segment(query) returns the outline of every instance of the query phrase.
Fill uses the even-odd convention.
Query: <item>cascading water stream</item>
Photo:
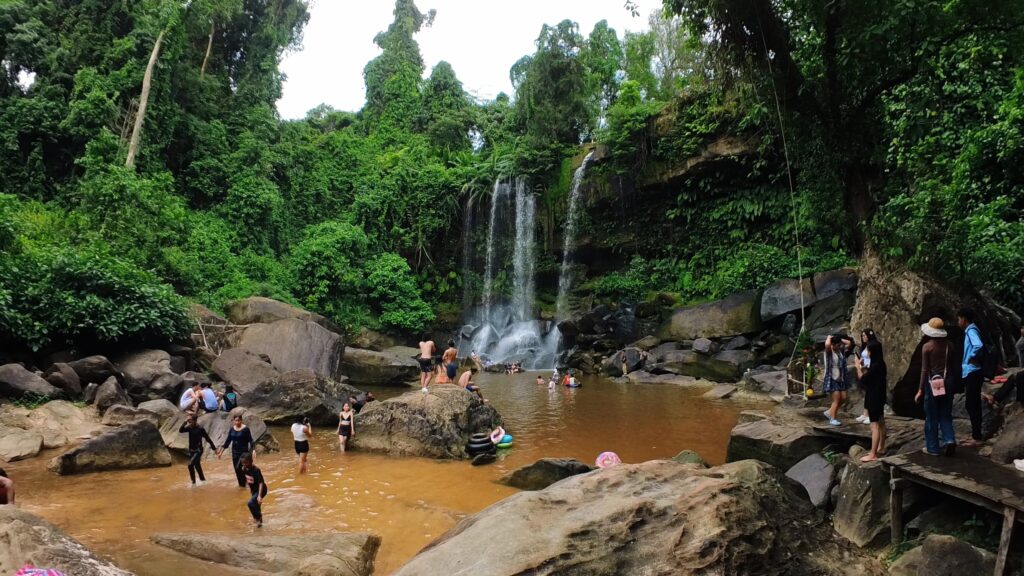
[[[491,311],[493,300],[493,295],[496,231],[497,218],[503,192],[507,192],[507,184],[501,180],[496,180],[491,199],[491,206],[486,249],[486,261],[483,287],[482,300],[484,307],[484,311],[482,320],[485,324],[489,324],[491,319]]]
[[[535,286],[534,276],[535,262],[535,219],[536,205],[535,198],[526,185],[524,180],[518,179],[516,183],[515,197],[516,213],[516,234],[513,264],[513,287],[512,314],[514,321],[521,322],[531,320]]]
[[[585,157],[579,168],[575,171],[568,203],[568,209],[563,239],[563,256],[560,268],[558,294],[556,304],[556,321],[563,321],[570,314],[568,299],[568,295],[572,285],[572,258],[575,247],[579,216],[578,204],[580,200],[583,178],[594,153],[592,150]],[[556,336],[559,333],[555,329]]]

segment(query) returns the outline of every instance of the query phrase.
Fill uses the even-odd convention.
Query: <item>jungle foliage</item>
[[[673,291],[688,299],[716,297],[795,273],[798,237],[805,271],[838,266],[869,249],[954,283],[989,287],[1008,304],[1024,308],[1024,190],[1020,171],[1024,163],[1024,0],[1003,2],[904,0],[823,3],[812,0],[665,0],[665,12],[651,15],[649,31],[621,35],[602,21],[587,35],[571,20],[542,27],[533,52],[509,70],[515,93],[482,103],[468,96],[451,66],[442,62],[427,72],[414,35],[442,15],[421,12],[411,0],[395,0],[394,22],[374,39],[382,53],[365,66],[366,106],[355,113],[317,106],[302,120],[282,121],[274,110],[283,85],[278,65],[285,51],[298,49],[309,13],[305,0],[10,0],[0,4],[0,342],[37,350],[83,342],[176,337],[187,331],[187,300],[219,308],[232,299],[261,294],[308,307],[353,330],[366,326],[401,332],[419,331],[462,302],[464,279],[459,267],[461,207],[486,201],[496,177],[528,176],[542,202],[549,239],[562,220],[574,156],[583,142],[597,141],[607,152],[592,178],[615,183],[610,213],[596,209],[582,218],[583,233],[600,233],[623,254],[621,269],[593,276],[587,286],[601,297],[639,299],[652,292]],[[745,150],[724,167],[659,183],[658,177],[727,136],[743,142]]]

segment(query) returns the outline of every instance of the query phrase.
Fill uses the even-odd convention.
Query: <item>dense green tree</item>
[[[387,30],[378,34],[373,41],[382,49],[382,54],[369,62],[364,69],[364,78],[366,85],[366,104],[363,111],[369,126],[402,130],[410,130],[417,115],[420,99],[419,88],[424,68],[423,60],[417,43],[413,37],[425,25],[430,25],[435,13],[422,14],[412,0],[396,0],[394,12],[395,20]]]
[[[469,133],[474,123],[472,104],[469,99],[450,64],[442,60],[434,68],[423,89],[423,101],[420,108],[419,130],[426,133],[432,145],[443,150],[464,151],[470,148]]]
[[[613,104],[619,89],[620,75],[624,65],[624,58],[623,47],[615,30],[609,26],[605,19],[596,24],[586,41],[581,53],[581,60],[587,71],[587,88],[595,100],[594,105],[597,109],[597,114],[603,116],[608,107]]]

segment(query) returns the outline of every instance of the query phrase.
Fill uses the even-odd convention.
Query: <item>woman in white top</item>
[[[294,444],[299,463],[299,473],[302,474],[306,473],[308,468],[307,460],[309,449],[309,438],[312,433],[308,418],[300,415],[296,417],[295,421],[291,427],[291,431],[294,439]]]

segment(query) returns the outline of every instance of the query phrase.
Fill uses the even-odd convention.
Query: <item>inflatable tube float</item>
[[[499,449],[506,449],[512,447],[513,443],[512,442],[508,442],[506,443],[502,443],[495,445]]]
[[[513,440],[513,436],[509,434],[505,434],[499,443],[511,443]]]
[[[601,453],[596,459],[595,463],[598,468],[606,468],[621,464],[621,459],[617,454],[609,451]]]
[[[494,430],[490,433],[489,437],[490,441],[494,444],[499,444],[506,434],[505,430],[500,426]]]

